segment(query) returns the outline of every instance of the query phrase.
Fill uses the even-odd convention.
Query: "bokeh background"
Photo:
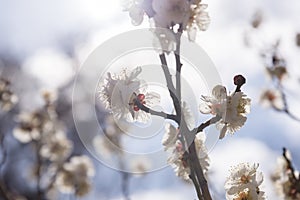
[[[211,160],[210,176],[209,180],[217,199],[225,199],[223,186],[231,166],[241,162],[254,162],[259,163],[265,177],[263,188],[269,198],[273,200],[279,199],[276,195],[270,177],[276,166],[276,158],[281,155],[282,147],[287,147],[292,153],[296,168],[300,169],[300,122],[294,120],[285,114],[261,106],[259,102],[261,93],[265,88],[272,87],[272,82],[266,75],[264,63],[260,55],[262,50],[280,40],[279,52],[287,60],[288,77],[284,83],[291,112],[300,117],[299,94],[300,80],[300,48],[296,44],[296,35],[300,30],[300,2],[296,0],[283,1],[275,0],[236,1],[232,0],[212,1],[207,1],[211,22],[209,29],[198,34],[197,42],[207,53],[214,62],[225,85],[232,87],[232,77],[237,74],[242,74],[248,79],[243,91],[252,99],[252,107],[246,125],[233,136],[227,137],[216,145],[209,155]],[[0,0],[0,75],[10,80],[13,89],[19,98],[19,105],[13,112],[34,110],[43,104],[39,92],[46,89],[58,91],[57,111],[61,120],[66,124],[68,137],[74,142],[74,154],[88,154],[78,138],[72,117],[72,88],[74,77],[87,56],[99,45],[111,37],[126,31],[136,29],[131,23],[127,12],[122,12],[121,2],[114,0],[107,1],[99,0],[54,0],[50,1],[30,0],[25,1],[11,0]],[[30,167],[35,158],[30,146],[21,144],[12,137],[11,132],[16,124],[13,115],[1,113],[1,134],[6,134],[4,143],[8,152],[8,157],[2,172],[3,178],[10,188],[29,198],[35,198],[30,184],[25,184],[30,177]],[[168,167],[161,170],[138,176],[131,176],[128,183],[131,199],[170,199],[174,200],[191,199],[196,198],[193,186],[183,182],[174,175],[172,168]],[[81,199],[123,199],[121,190],[122,184],[122,177],[119,172],[105,166],[95,159],[93,159],[97,175],[93,179],[93,190]],[[258,29],[251,27],[251,21],[255,12],[262,12],[262,22]],[[60,193],[57,199],[63,199],[70,197]],[[146,19],[140,27],[149,27]],[[104,116],[104,111],[99,110],[99,117]]]

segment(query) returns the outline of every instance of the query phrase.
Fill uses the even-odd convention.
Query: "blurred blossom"
[[[16,139],[23,143],[27,143],[33,141],[31,140],[36,140],[40,139],[41,135],[41,131],[45,130],[44,129],[48,130],[48,127],[53,126],[48,121],[43,114],[43,113],[34,112],[32,113],[25,113],[21,114],[18,116],[19,126],[14,129],[13,134]]]
[[[271,78],[275,78],[279,80],[280,81],[282,81],[287,75],[287,70],[285,66],[276,66],[272,68],[268,68],[266,69],[268,74]]]
[[[250,113],[250,106],[251,100],[242,92],[235,92],[230,95],[227,95],[227,91],[225,87],[220,85],[218,85],[213,88],[212,92],[212,96],[201,96],[204,103],[200,104],[199,109],[201,113],[206,114],[211,114],[222,118],[217,122],[216,127],[220,130],[220,134],[219,138],[222,139],[226,134],[228,132],[232,134],[237,131],[243,126],[247,119],[246,114]]]
[[[10,82],[2,78],[0,78],[0,106],[2,110],[7,112],[8,111],[12,109],[14,105],[18,102],[18,98],[17,97],[10,89]]]
[[[257,169],[259,165],[257,164],[250,165],[249,163],[242,163],[232,168],[230,172],[230,176],[227,179],[225,185],[226,195],[226,199],[231,200],[241,200],[245,199],[262,200],[266,199],[264,192],[260,191],[260,188],[259,188],[263,181],[263,176],[262,172],[257,171]]]
[[[280,91],[275,89],[267,89],[262,92],[260,99],[261,104],[267,107],[272,107],[276,109],[277,110],[282,110],[284,108],[284,104],[282,95]]]
[[[273,173],[271,178],[276,189],[277,194],[283,199],[286,200],[296,200],[300,199],[300,192],[298,188],[299,188],[299,181],[297,182],[298,181],[292,178],[295,177],[299,177],[299,172],[294,170],[292,171],[285,158],[281,156],[277,160],[277,166],[274,173]],[[285,154],[289,160],[291,162],[292,162],[292,158],[290,153],[288,150]]]
[[[143,0],[123,0],[122,2],[123,6],[123,10],[129,12],[129,15],[132,21],[132,24],[136,26],[141,24],[143,21],[143,17],[144,19],[145,12],[143,8]]]
[[[78,196],[82,196],[86,194],[91,190],[91,186],[90,179],[91,178],[93,177],[95,173],[94,168],[92,161],[89,157],[85,156],[75,156],[71,158],[70,162],[64,164],[63,166],[63,170],[62,171],[58,173],[56,180],[56,185],[59,190],[64,193],[74,193]]]
[[[263,20],[263,14],[261,10],[259,10],[255,12],[252,18],[251,23],[252,27],[255,28],[259,28],[259,27],[261,24]]]
[[[69,140],[66,138],[65,133],[61,132],[58,132],[54,134],[50,136],[51,137],[47,139],[45,143],[41,148],[40,152],[41,154],[44,158],[48,158],[49,160],[54,162],[58,162],[58,163],[65,160],[71,153],[73,145],[73,143]]]
[[[179,139],[177,139],[178,134],[178,130],[170,124],[166,124],[166,132],[162,142],[165,148],[166,153],[167,151],[169,155],[168,159],[168,163],[174,168],[175,174],[185,180],[189,180],[190,170],[190,169],[183,145]],[[204,173],[206,173],[208,169],[210,161],[208,156],[206,147],[205,146],[205,139],[206,141],[205,135],[203,132],[199,132],[201,133],[198,133],[194,140],[199,161]]]
[[[143,174],[144,173],[149,172],[147,171],[151,169],[151,160],[150,160],[146,157],[138,156],[140,157],[135,158],[130,161],[130,168],[133,173]]]
[[[119,147],[118,144],[113,143],[113,141],[111,141],[107,138],[104,136],[100,136],[98,135],[94,137],[93,141],[93,145],[95,149],[98,154],[105,157],[105,158],[109,158],[111,156],[115,153],[119,153],[121,152]]]
[[[46,138],[47,136],[51,136],[55,133],[57,128],[56,119],[56,113],[54,105],[53,105],[45,99],[46,101],[46,105],[42,108],[38,110],[31,113],[23,113],[19,115],[17,121],[18,119],[19,126],[14,129],[13,134],[16,139],[23,143],[27,143],[32,141],[33,140],[38,140],[41,138]]]
[[[156,93],[146,91],[147,87],[143,82],[143,81],[138,79],[137,77],[142,71],[141,67],[137,67],[132,71],[123,70],[119,75],[108,73],[108,76],[105,80],[100,90],[100,100],[105,104],[106,108],[111,110],[113,115],[118,119],[124,119],[129,122],[133,122],[138,121],[138,122],[147,123],[150,119],[151,114],[141,111],[134,101],[138,101],[142,104],[147,106],[152,107],[160,103],[160,95]]]

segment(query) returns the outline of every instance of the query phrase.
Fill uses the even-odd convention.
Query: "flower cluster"
[[[264,192],[261,191],[259,187],[262,184],[263,180],[263,175],[262,173],[257,171],[258,165],[259,164],[255,164],[251,165],[248,163],[241,163],[231,169],[230,174],[225,183],[226,197],[227,200],[262,200],[266,199]]]
[[[217,122],[216,127],[220,130],[220,134],[219,138],[222,139],[226,134],[228,132],[232,134],[238,130],[243,126],[247,119],[246,114],[250,113],[250,104],[251,100],[242,92],[235,92],[229,95],[228,95],[225,86],[218,85],[213,88],[212,92],[212,96],[201,96],[204,103],[200,104],[199,109],[201,113],[206,114],[211,114],[219,117],[221,119]]]
[[[280,197],[285,200],[295,200],[300,199],[300,185],[299,172],[293,169],[291,165],[292,158],[290,153],[289,151],[285,151],[283,156],[279,157],[277,161],[277,167],[275,171],[272,176],[272,179],[277,192]]]
[[[11,110],[13,106],[17,103],[18,99],[16,95],[11,91],[10,86],[10,82],[2,78],[0,78],[0,106],[2,110],[7,112],[7,111]]]
[[[162,28],[167,29],[163,33],[157,34],[162,44],[166,44],[167,40],[170,45],[172,40],[172,39],[168,37],[168,30],[172,30],[175,25],[179,25],[181,28],[181,30],[187,30],[190,41],[195,41],[197,29],[204,31],[207,29],[210,22],[209,14],[205,10],[207,7],[207,5],[201,3],[201,0],[155,0],[126,0],[124,3],[124,10],[129,12],[133,25],[140,25],[143,20],[145,14],[153,21],[156,28]]]
[[[73,145],[72,141],[68,139],[57,117],[56,108],[54,103],[55,99],[53,94],[47,92],[43,94],[45,105],[41,108],[31,113],[24,113],[20,115],[18,119],[19,125],[13,130],[13,135],[20,143],[33,143],[36,145],[38,153],[38,159],[37,168],[45,170],[45,173],[49,174],[49,185],[44,187],[48,190],[53,189],[53,185],[58,187],[56,188],[62,192],[73,193],[79,196],[86,194],[90,188],[89,178],[94,175],[94,171],[92,161],[86,156],[74,156],[70,158],[73,149]],[[69,158],[71,162],[66,162]],[[40,171],[38,176],[42,176]]]
[[[185,180],[189,180],[189,176],[191,172],[189,167],[187,155],[182,143],[178,138],[179,133],[177,128],[170,124],[166,124],[166,132],[162,141],[165,151],[169,153],[168,163],[174,168],[175,174],[179,177],[183,178]],[[205,134],[203,133],[198,133],[194,140],[200,164],[204,172],[207,172],[210,163],[209,159],[205,145]]]
[[[74,193],[78,196],[82,196],[89,192],[91,188],[90,178],[94,176],[95,172],[94,169],[93,164],[89,157],[85,156],[75,156],[70,159],[70,161],[64,164],[63,167],[62,171],[58,173],[55,184],[60,191],[64,193]]]
[[[43,158],[55,163],[60,163],[64,161],[71,153],[73,147],[73,143],[67,138],[57,119],[56,108],[54,104],[54,100],[53,95],[48,92],[45,92],[43,98],[44,96],[45,105],[41,108],[31,113],[24,113],[19,115],[18,120],[19,124],[13,131],[13,135],[19,142],[24,143],[36,142],[40,145],[39,152]]]
[[[138,101],[143,105],[150,107],[159,104],[160,100],[160,95],[154,92],[147,92],[147,85],[141,80],[136,77],[142,72],[141,66],[137,68],[130,72],[124,69],[120,74],[114,74],[108,73],[107,77],[104,81],[100,90],[100,99],[104,104],[107,108],[111,110],[113,115],[118,119],[124,119],[129,122],[133,122],[137,121],[140,122],[145,123],[150,120],[150,114],[141,110],[139,106],[135,103]]]

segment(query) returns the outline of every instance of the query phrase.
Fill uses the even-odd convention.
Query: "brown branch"
[[[198,158],[196,149],[194,141],[193,141],[189,147],[189,155],[190,161],[192,165],[189,167],[194,168],[198,182],[200,186],[202,192],[203,198],[205,200],[212,200],[211,196],[209,191],[208,184],[204,176],[203,170],[201,166]],[[196,185],[195,186],[196,188]]]

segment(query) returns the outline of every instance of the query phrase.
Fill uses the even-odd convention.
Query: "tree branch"
[[[166,79],[168,89],[173,102],[174,108],[176,112],[177,115],[180,116],[180,108],[181,110],[180,100],[177,95],[176,92],[174,85],[172,81],[172,77],[169,70],[167,63],[166,58],[164,53],[163,53],[159,55],[162,66],[163,71]]]
[[[221,119],[221,116],[217,116],[219,115],[216,116],[205,122],[201,124],[200,125],[199,127],[194,129],[192,132],[196,132],[197,133],[201,132],[206,128],[212,124],[213,124],[217,122]]]
[[[175,34],[176,44],[176,49],[174,53],[175,57],[176,65],[176,93],[177,97],[181,102],[181,74],[182,64],[180,58],[180,53],[181,39],[182,33],[183,31],[182,26],[181,24],[177,32],[178,33],[173,33]],[[181,106],[179,106],[178,110],[175,111],[181,116]]]
[[[198,158],[196,149],[194,141],[193,141],[189,147],[189,149],[190,161],[192,165],[189,167],[194,168],[196,175],[197,178],[202,192],[203,198],[205,200],[212,200],[211,196],[209,191],[208,184],[204,176],[203,170],[201,166]]]

